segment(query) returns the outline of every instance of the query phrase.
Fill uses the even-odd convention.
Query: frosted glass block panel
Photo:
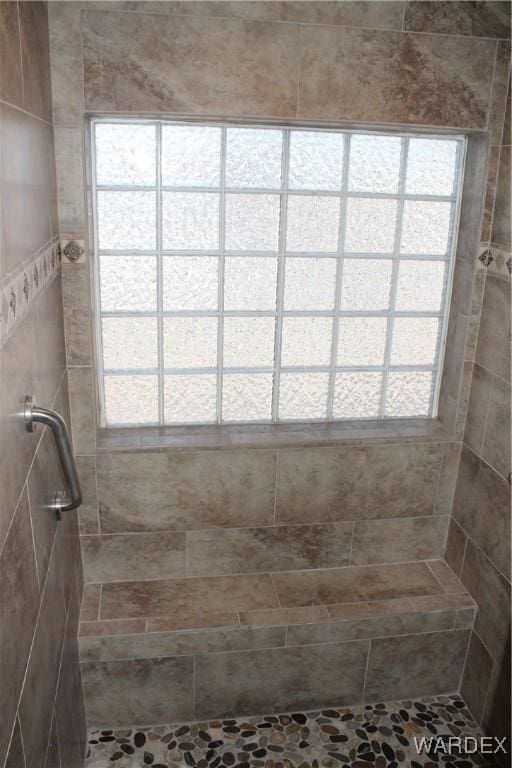
[[[391,371],[388,376],[385,407],[385,416],[390,417],[417,417],[430,415],[430,403],[433,384],[433,374],[429,372],[414,371],[408,372],[395,372]]]
[[[220,163],[221,129],[217,127],[197,126],[162,126],[162,150],[161,154],[162,184],[172,186],[193,186],[214,187],[220,184]]]
[[[280,201],[279,195],[251,194],[226,194],[225,246],[227,250],[244,251],[248,250],[261,251],[278,251],[279,229]]]
[[[293,189],[330,190],[341,191],[344,147],[344,135],[319,131],[312,132],[306,131],[290,131],[289,187]]]
[[[104,376],[105,411],[106,426],[158,425],[159,418],[158,409],[158,377],[154,375],[121,375],[117,376],[108,375]]]
[[[174,317],[172,318],[164,318],[163,325],[164,367],[169,368],[208,368],[217,366],[217,317]]]
[[[163,249],[168,250],[217,250],[219,246],[219,195],[214,193],[162,192],[162,209]]]
[[[140,191],[111,191],[97,190],[98,244],[100,249],[107,250],[154,250],[156,246],[156,193]]]
[[[99,261],[101,309],[105,311],[127,311],[131,310],[144,311],[155,311],[157,304],[157,271],[156,256],[119,256],[103,255]]]
[[[457,141],[451,140],[416,138],[410,138],[409,143],[405,190],[407,194],[453,195],[454,187],[457,149]]]
[[[417,201],[407,200],[404,204],[401,243],[401,253],[410,254],[447,255],[451,218],[451,204],[446,202],[428,201]]]
[[[247,317],[225,317],[223,336],[224,340],[223,363],[224,368],[244,367],[259,368],[272,367],[274,356],[274,341],[275,317]]]
[[[330,365],[333,323],[333,319],[328,317],[283,317],[282,334],[281,365],[286,367],[301,366],[317,366]]]
[[[269,373],[260,374],[223,374],[222,408],[222,420],[228,422],[271,421],[273,376]]]
[[[218,257],[212,256],[162,256],[163,298],[163,311],[189,310],[216,310],[218,305]]]
[[[354,135],[351,137],[350,152],[349,179],[349,189],[353,191],[379,193],[396,193],[398,189],[401,149],[401,139],[397,137],[383,137],[368,135]]]
[[[442,300],[446,266],[444,262],[436,261],[411,261],[401,261],[399,266],[396,305],[397,311],[440,311],[442,306]]]
[[[333,197],[301,196],[289,195],[288,200],[286,246],[287,251],[306,252],[334,252],[338,250],[339,219],[340,213],[340,199]]]
[[[294,257],[286,259],[285,272],[285,281],[284,310],[331,310],[334,306],[337,258],[302,258]]]
[[[394,321],[393,335],[391,353],[391,365],[433,365],[435,360],[439,329],[439,322],[437,318],[409,318],[397,317]]]
[[[226,311],[241,310],[258,310],[262,311],[275,310],[276,302],[277,257],[225,257],[224,268],[224,307]]]
[[[344,419],[375,418],[379,417],[382,383],[383,377],[382,373],[362,372],[336,373],[333,404],[333,418]]]
[[[226,139],[226,158],[225,183],[227,187],[244,187],[277,188],[281,187],[281,164],[283,133],[279,130],[254,129],[240,128],[228,128]]]
[[[347,201],[347,217],[345,241],[345,251],[357,253],[393,253],[397,208],[397,201],[386,199],[352,198]]]
[[[392,268],[392,260],[364,259],[350,259],[346,258],[343,262],[341,297],[341,303],[340,307],[342,311],[380,311],[389,309]]]
[[[125,185],[154,186],[156,182],[156,129],[154,125],[116,124],[107,124],[101,123],[95,125],[96,177],[96,182],[100,185]]]
[[[102,322],[102,340],[103,364],[105,369],[152,369],[158,367],[157,342],[157,319],[152,317],[103,317]]]
[[[216,374],[206,374],[202,375],[188,375],[164,376],[164,419],[166,424],[175,423],[187,424],[200,423],[211,423],[216,421],[217,378]]]
[[[279,390],[279,420],[296,419],[326,419],[329,377],[329,373],[282,373],[280,377]]]
[[[387,318],[377,317],[342,317],[340,321],[338,345],[338,356],[337,363],[341,366],[383,366],[387,331]]]

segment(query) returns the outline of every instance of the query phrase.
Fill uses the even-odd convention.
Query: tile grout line
[[[366,700],[366,693],[367,677],[369,665],[371,651],[372,643],[372,638],[370,637],[368,642],[366,662],[364,675],[363,682],[362,692],[363,704]]]

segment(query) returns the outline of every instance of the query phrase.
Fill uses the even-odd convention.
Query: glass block
[[[275,311],[276,304],[277,258],[273,257],[225,257],[224,268],[224,307],[226,311],[241,310]]]
[[[397,137],[387,137],[367,135],[354,135],[351,137],[350,152],[349,177],[349,189],[352,191],[378,193],[397,193],[399,179],[401,148],[401,139]]]
[[[397,311],[440,311],[442,306],[442,300],[445,276],[446,264],[440,261],[412,261],[408,260],[400,262],[399,266],[396,305]]]
[[[157,319],[153,317],[103,317],[101,322],[102,328],[102,340],[103,364],[105,369],[152,369],[158,367],[157,339]]]
[[[227,368],[244,367],[259,368],[272,367],[274,358],[275,328],[275,317],[249,317],[243,316],[241,317],[226,317],[224,321],[223,338],[224,342],[223,355],[223,367]]]
[[[218,306],[218,257],[212,256],[163,256],[162,260],[163,296],[163,311],[191,310],[216,310]]]
[[[156,256],[134,256],[102,255],[99,260],[101,309],[105,311],[155,311],[157,307],[157,269]]]
[[[158,377],[154,375],[120,375],[116,376],[106,375],[104,379],[105,399],[105,415],[107,427],[122,426],[155,425],[159,422],[158,405]]]
[[[395,317],[394,322],[391,355],[391,365],[433,365],[436,358],[437,345],[439,330],[439,319],[424,317],[419,318]]]
[[[340,321],[338,345],[338,355],[337,364],[341,366],[380,366],[384,364],[384,359],[387,330],[387,318],[379,317],[342,317]]]
[[[340,199],[333,197],[305,196],[289,195],[288,200],[286,246],[287,251],[298,252],[336,252],[338,248],[340,205]]]
[[[383,374],[375,372],[345,372],[336,374],[334,391],[333,410],[333,418],[340,419],[378,418],[380,414],[380,405]]]
[[[407,194],[453,195],[454,189],[457,149],[457,141],[445,139],[411,138],[409,142],[405,190]]]
[[[337,258],[302,258],[294,257],[286,259],[285,272],[285,281],[284,310],[331,310],[334,306]]]
[[[279,420],[293,420],[326,419],[329,377],[329,373],[281,373],[279,387]]]
[[[226,194],[225,246],[226,250],[237,251],[278,251],[279,229],[280,199],[278,195],[253,194]]]
[[[350,259],[346,258],[343,262],[341,296],[341,303],[340,307],[342,311],[381,311],[389,308],[392,267],[392,261],[388,259]]]
[[[216,374],[205,374],[201,375],[164,376],[164,418],[166,424],[178,424],[211,423],[216,421],[217,379]]]
[[[433,373],[418,371],[405,372],[390,371],[388,377],[385,407],[385,417],[421,417],[430,415],[430,405],[433,383]]]
[[[301,366],[324,366],[330,364],[331,355],[332,333],[333,319],[328,317],[283,317],[282,336],[281,365],[286,367]]]
[[[362,253],[393,253],[394,243],[397,208],[397,201],[388,199],[350,198],[347,202],[347,217],[345,241],[345,252]]]
[[[452,207],[451,203],[434,201],[419,201],[405,200],[404,205],[400,253],[412,254],[439,255],[443,256],[447,255],[451,220],[451,213]]]
[[[171,318],[165,317],[163,323],[164,368],[209,368],[217,366],[217,317],[175,317]]]
[[[227,187],[280,188],[281,182],[282,131],[278,130],[238,128],[228,128],[226,139],[226,158],[225,183]]]
[[[222,406],[222,420],[227,422],[271,421],[273,376],[269,373],[241,374],[223,374]]]
[[[163,249],[168,250],[219,250],[219,195],[215,193],[169,192],[162,192],[162,209]]]
[[[344,135],[337,133],[332,133],[321,131],[290,131],[289,189],[334,190],[341,191],[344,147]]]
[[[105,250],[154,250],[156,246],[156,193],[140,191],[111,191],[97,190],[98,238],[99,248]]]
[[[96,179],[98,185],[123,185],[156,186],[156,129],[154,125],[118,124],[98,123],[95,127]]]
[[[183,125],[185,126],[162,126],[162,150],[161,154],[162,184],[170,186],[193,186],[214,187],[219,186],[220,178],[221,129],[217,127]]]

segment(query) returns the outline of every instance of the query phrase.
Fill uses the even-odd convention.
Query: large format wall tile
[[[158,17],[158,23],[149,15],[91,13],[86,15],[84,34],[85,101],[87,110],[200,113],[239,115],[296,116],[296,82],[298,59],[298,28],[294,26],[260,22],[178,16],[171,18]]]
[[[461,684],[461,693],[476,722],[481,722],[493,665],[493,661],[484,645],[483,645],[476,632],[472,632],[468,652],[463,678]]]
[[[510,282],[488,273],[486,281],[476,356],[477,362],[502,378],[510,381],[510,320],[511,316],[510,299]]]
[[[91,367],[68,367],[68,374],[72,430],[74,450],[76,454],[94,454],[96,445],[95,434],[96,430],[93,401],[93,375]]]
[[[76,264],[62,269],[62,289],[64,320],[66,331],[66,352],[68,365],[91,365],[90,304],[89,275],[87,266],[82,264]]]
[[[299,85],[299,118],[433,125],[441,125],[485,128],[496,44],[492,41],[424,35],[404,34],[395,32],[314,27],[302,27],[301,32],[301,61]]]
[[[490,396],[490,400],[482,455],[484,460],[493,467],[504,477],[508,477],[511,470],[511,384],[495,376]]]
[[[340,705],[357,703],[361,701],[368,646],[367,640],[349,643],[217,654],[197,657],[195,674],[196,716],[202,718],[297,710],[331,705],[334,700]]]
[[[351,557],[351,564],[359,565],[430,559],[442,556],[449,517],[445,516],[429,516],[431,517],[364,521],[360,521],[355,523]]]
[[[418,1],[408,0],[406,4],[404,20],[404,28],[410,31],[487,37],[494,38],[510,38],[510,3],[492,0],[476,3],[470,3],[458,0],[437,0],[433,1],[425,0]]]
[[[9,751],[5,765],[5,768],[25,768],[25,761],[21,734],[18,717],[16,718]],[[52,768],[51,763],[49,768]]]
[[[42,292],[36,298],[37,324],[37,353],[35,374],[38,388],[38,404],[48,407],[52,405],[66,365],[65,355],[61,281],[57,278]]]
[[[349,564],[350,547],[352,538],[352,525],[348,523],[335,524],[288,526],[219,530],[194,531],[187,534],[187,566],[189,575],[212,575],[224,573],[241,573],[343,566]]]
[[[46,120],[51,120],[51,88],[49,75],[50,63],[48,28],[47,3],[40,1],[19,4],[20,27],[20,35],[23,71],[24,106],[25,110]]]
[[[510,247],[511,241],[511,223],[510,219],[511,199],[511,146],[502,146],[500,154],[500,162],[492,229],[492,240],[503,245]],[[504,137],[504,142],[510,141],[510,137]]]
[[[276,495],[276,521],[283,523],[326,522],[372,518],[421,516],[432,514],[442,455],[442,445],[417,444],[357,447],[284,450],[279,453]]]
[[[22,106],[22,69],[19,40],[18,3],[13,1],[0,2],[0,98],[16,106]]]
[[[232,526],[269,525],[274,520],[275,453],[265,451],[247,452],[208,452],[178,455],[161,452],[102,454],[98,461],[98,484],[102,533],[137,531],[176,530]]]
[[[468,407],[464,437],[464,442],[476,453],[480,453],[482,448],[489,404],[489,400],[492,389],[493,375],[488,371],[477,364],[473,365],[473,371],[471,383],[471,390]]]

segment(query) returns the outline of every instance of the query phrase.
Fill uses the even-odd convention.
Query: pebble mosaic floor
[[[307,712],[298,712],[271,716],[216,720],[177,725],[93,731],[89,733],[86,768],[219,768],[397,768],[402,765],[411,768],[494,768],[495,763],[479,754],[462,754],[455,750],[451,755],[442,750],[418,754],[413,737],[478,737],[479,731],[462,699],[457,696],[439,696],[418,700]]]

